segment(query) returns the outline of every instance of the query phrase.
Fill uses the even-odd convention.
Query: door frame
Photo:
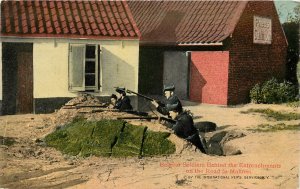
[[[2,42],[2,73],[3,89],[2,110],[2,114],[6,115],[30,113],[34,112],[33,86],[33,43],[18,43]],[[17,80],[23,78],[18,76],[20,64],[17,57],[23,52],[27,53],[31,53],[31,57],[30,57],[28,62],[26,62],[29,66],[23,66],[23,68],[30,69],[24,72],[30,73],[23,76],[25,83],[28,78],[29,80],[29,88],[27,82],[25,88],[30,90],[29,92],[27,89],[25,93],[29,100],[28,105],[24,104],[21,105],[16,102],[21,100],[19,100],[18,94],[25,94],[20,91],[19,81]]]

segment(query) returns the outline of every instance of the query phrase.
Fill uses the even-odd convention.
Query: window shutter
[[[69,90],[74,91],[84,91],[85,89],[85,84],[84,86],[85,80],[85,45],[77,44],[70,44],[69,53]]]

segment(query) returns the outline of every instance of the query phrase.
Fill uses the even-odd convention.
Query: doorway
[[[189,93],[189,64],[190,60],[189,53],[185,51],[165,51],[164,53],[164,57],[163,78],[163,85],[167,85],[174,84],[175,86],[175,92],[177,96],[181,99],[188,99]]]
[[[3,83],[3,97],[2,112],[4,115],[19,114],[33,113],[33,43],[2,43],[2,55],[3,73],[2,77]]]

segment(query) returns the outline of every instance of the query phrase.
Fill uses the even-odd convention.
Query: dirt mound
[[[67,106],[72,106],[81,105],[90,106],[97,105],[102,106],[100,105],[105,105],[105,103],[101,102],[98,98],[92,95],[83,93],[81,94],[79,95],[81,96],[72,99],[65,104]]]
[[[72,99],[59,109],[59,110],[55,112],[55,117],[54,121],[56,126],[62,126],[69,123],[74,119],[77,117],[82,117],[90,121],[95,121],[105,119],[117,119],[120,117],[126,117],[130,116],[130,117],[134,116],[139,117],[138,115],[135,115],[131,113],[121,112],[116,109],[111,109],[107,107],[108,103],[101,102],[98,98],[92,95],[87,94],[83,94],[80,96]]]

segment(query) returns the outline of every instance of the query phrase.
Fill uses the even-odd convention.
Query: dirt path
[[[90,157],[85,159],[63,155],[54,149],[44,147],[38,140],[55,129],[57,118],[57,114],[0,116],[0,140],[6,141],[5,145],[0,145],[0,187],[5,188],[114,188],[191,188],[271,188],[293,189],[299,187],[299,166],[300,148],[299,131],[285,131],[257,133],[247,130],[263,123],[276,124],[282,122],[288,124],[299,124],[299,120],[293,121],[276,121],[268,120],[257,113],[243,114],[239,112],[251,108],[270,108],[274,110],[289,112],[294,112],[298,110],[282,105],[255,105],[251,104],[237,107],[226,107],[210,105],[199,105],[186,102],[188,108],[194,113],[195,121],[212,121],[218,124],[218,130],[237,130],[243,132],[246,136],[229,142],[228,144],[236,147],[242,151],[242,155],[232,156],[210,156],[194,151],[194,148],[187,146],[185,142],[173,135],[170,139],[177,144],[177,151],[174,155],[163,157],[141,158],[108,158]],[[150,129],[159,131],[165,129],[156,123],[150,122],[141,123],[136,121],[135,125],[146,124]]]

